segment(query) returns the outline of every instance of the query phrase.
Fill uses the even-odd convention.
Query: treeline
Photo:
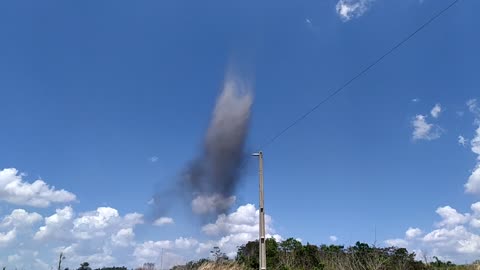
[[[416,260],[416,253],[410,253],[407,249],[394,247],[381,248],[358,242],[354,246],[346,247],[339,245],[323,245],[319,246],[308,244],[304,245],[300,242],[292,238],[279,242],[274,239],[267,239],[266,244],[267,262],[267,269],[276,270],[444,270],[472,270],[480,269],[480,264],[470,265],[456,265],[449,261],[445,262],[434,257],[432,261],[427,260],[423,261]],[[224,269],[230,268],[234,264],[242,269],[259,269],[259,248],[258,241],[253,241],[239,247],[237,253],[236,257],[233,261],[227,259],[217,246],[212,251],[212,260],[205,259],[190,262],[185,265],[173,267],[172,270],[197,270],[210,269],[210,267],[205,267],[208,263],[217,265],[216,269],[223,269],[222,265],[229,266]]]

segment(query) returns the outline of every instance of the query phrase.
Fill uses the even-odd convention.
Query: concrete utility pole
[[[265,234],[265,222],[264,199],[264,188],[263,165],[263,152],[253,153],[253,156],[258,156],[259,160],[259,270],[266,270],[266,247],[265,243],[266,239]]]
[[[61,270],[62,259],[63,260],[65,259],[65,255],[64,257],[63,252],[61,252],[59,256],[58,270]]]

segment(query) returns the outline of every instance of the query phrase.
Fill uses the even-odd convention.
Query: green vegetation
[[[389,247],[385,248],[381,248],[358,242],[354,246],[348,247],[336,245],[325,245],[317,246],[309,244],[304,245],[291,237],[279,243],[272,239],[266,240],[267,260],[267,269],[276,270],[475,270],[480,269],[480,264],[464,265],[456,265],[449,261],[444,263],[435,256],[433,262],[423,262],[415,259],[415,253],[410,253],[404,248]],[[217,246],[212,251],[214,259],[212,262],[205,259],[195,262],[190,262],[186,265],[173,267],[173,270],[233,269],[233,265],[243,270],[258,269],[259,248],[258,241],[253,241],[239,247],[235,260],[231,261],[225,260],[224,255]],[[219,261],[219,253],[223,259]]]
[[[346,247],[339,245],[323,245],[319,246],[308,244],[304,245],[292,237],[279,243],[273,238],[266,240],[267,269],[272,270],[480,270],[480,260],[468,265],[456,265],[449,261],[442,261],[434,256],[432,261],[420,261],[415,259],[416,255],[409,252],[404,248],[391,247],[381,248],[358,242],[354,246]],[[259,246],[258,241],[252,241],[238,247],[236,258],[230,260],[219,247],[214,247],[211,252],[212,259],[201,259],[197,261],[191,261],[184,265],[175,266],[170,270],[256,270],[260,267],[258,262],[259,254]],[[135,270],[153,270],[157,269],[153,263],[147,263]],[[127,267],[102,267],[94,270],[127,270]],[[92,270],[88,262],[83,262],[77,270]],[[60,253],[58,269],[61,269],[61,261],[66,258]]]

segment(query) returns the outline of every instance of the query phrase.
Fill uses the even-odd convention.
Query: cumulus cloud
[[[16,209],[12,211],[10,215],[4,217],[1,223],[0,224],[1,227],[12,227],[17,228],[31,226],[36,223],[42,220],[42,216],[36,212],[30,213],[23,209]]]
[[[467,193],[469,193],[480,194],[480,165],[477,165],[477,166],[469,177],[467,182],[465,185],[465,189]]]
[[[437,225],[440,227],[447,226],[445,227],[450,227],[467,223],[469,221],[470,215],[468,214],[462,214],[457,212],[457,210],[449,206],[445,206],[443,207],[439,207],[436,211],[436,212],[442,219]]]
[[[72,232],[74,237],[82,239],[89,239],[108,236],[107,235],[120,228],[125,229],[132,229],[135,225],[143,223],[143,214],[131,213],[127,214],[122,218],[117,210],[110,207],[100,207],[93,211],[84,213],[74,220]],[[122,230],[118,231],[124,234],[128,231]]]
[[[161,250],[164,249],[171,249],[173,246],[172,242],[168,240],[164,240],[166,241],[147,241],[141,244],[137,245],[137,246],[134,251],[134,256],[136,257],[146,259],[143,261],[149,261],[149,259],[154,259],[160,256],[161,254]]]
[[[209,250],[214,246],[218,246],[231,257],[234,256],[238,246],[239,246],[253,240],[258,239],[259,217],[259,211],[251,203],[238,207],[236,211],[227,215],[223,214],[219,215],[215,223],[208,224],[202,227],[202,232],[209,236],[220,236],[220,240],[203,243],[200,243],[199,248],[197,248],[197,252],[201,253]],[[283,238],[280,235],[276,234],[272,226],[272,219],[269,215],[265,215],[266,236],[269,238],[272,237],[279,241]]]
[[[477,116],[480,116],[480,107],[479,107],[476,99],[471,99],[467,101],[466,104],[470,112]]]
[[[435,230],[424,236],[423,240],[433,246],[439,250],[443,250],[447,254],[453,254],[457,253],[459,254],[476,255],[480,255],[480,236],[475,234],[467,229],[463,226],[458,226],[451,228],[442,228]]]
[[[437,228],[425,234],[418,228],[409,228],[405,234],[405,239],[393,239],[385,241],[386,244],[402,247],[408,247],[413,250],[419,250],[426,251],[430,258],[435,256],[457,262],[474,261],[480,254],[480,236],[477,232],[477,228],[480,227],[480,201],[471,205],[471,213],[461,214],[455,209],[449,206],[439,207],[436,212],[442,218],[441,222],[436,223]]]
[[[223,214],[219,215],[215,223],[211,223],[206,225],[202,227],[202,231],[208,235],[224,235],[243,232],[248,233],[254,233],[258,232],[258,226],[259,214],[254,205],[248,204],[239,207],[236,211],[228,215]],[[270,218],[267,214],[265,218],[267,225],[271,219]]]
[[[161,226],[169,224],[174,224],[174,222],[173,218],[169,217],[162,217],[158,218],[158,219],[154,221],[153,225],[157,226]]]
[[[47,207],[54,203],[67,203],[76,200],[76,196],[72,193],[64,190],[57,190],[53,187],[48,186],[43,180],[37,180],[32,183],[28,183],[23,180],[24,174],[20,174],[16,168],[7,168],[0,171],[0,199],[9,203],[19,205],[24,205],[36,207]]]
[[[135,235],[132,228],[124,228],[119,230],[116,234],[111,236],[111,239],[114,246],[127,247],[125,246],[133,245],[134,241]]]
[[[254,205],[248,204],[239,207],[229,214],[219,215],[214,223],[208,224],[202,229],[204,242],[191,237],[180,237],[168,240],[146,240],[140,242],[136,241],[135,229],[137,224],[143,223],[143,215],[136,213],[121,215],[117,209],[110,207],[100,207],[92,211],[77,213],[69,206],[55,210],[54,214],[46,215],[43,219],[40,214],[19,209],[14,210],[0,219],[0,247],[7,247],[16,252],[9,254],[11,261],[8,265],[44,270],[48,270],[50,266],[42,267],[42,259],[49,258],[63,252],[67,258],[64,267],[73,268],[84,261],[90,262],[93,267],[100,267],[104,265],[125,265],[129,268],[134,268],[146,262],[163,263],[163,267],[168,267],[196,258],[209,256],[212,246],[218,246],[230,256],[234,256],[238,247],[249,241],[258,239],[258,218],[259,212]],[[266,216],[267,237],[274,237],[277,241],[281,241],[282,237],[274,233],[271,217]],[[19,230],[28,227],[32,230]],[[33,238],[36,241],[25,241]],[[36,224],[43,220],[43,224]]]
[[[16,233],[16,229],[13,229],[5,233],[0,233],[0,247],[2,247],[6,246],[15,240],[17,234]]]
[[[465,147],[468,142],[468,139],[467,139],[461,135],[458,136],[458,141],[459,145],[461,145]]]
[[[87,239],[95,237],[104,236],[106,233],[104,229],[120,222],[120,216],[117,210],[113,208],[109,207],[99,207],[96,211],[88,212],[77,218],[73,222],[73,231],[75,236],[83,239]]]
[[[356,18],[361,16],[369,9],[370,5],[373,1],[374,0],[339,0],[336,5],[336,9],[337,13],[344,22],[348,21],[354,18]]]
[[[470,226],[474,227],[475,228],[480,228],[480,202],[476,202],[471,205],[472,215],[471,221],[470,222]]]
[[[127,213],[124,217],[121,223],[125,226],[132,227],[139,224],[143,224],[144,222],[144,218],[143,214],[138,213],[134,212],[135,213]]]
[[[337,242],[338,240],[337,236],[331,235],[330,237],[329,235],[329,240],[332,242]]]
[[[62,209],[57,209],[55,214],[45,218],[45,225],[39,228],[39,229],[35,234],[33,239],[37,240],[58,239],[63,240],[69,239],[70,235],[71,225],[71,221],[74,215],[72,207],[68,206]]]
[[[402,239],[390,239],[385,241],[385,244],[389,246],[399,247],[406,248],[408,246],[408,242],[406,240]]]
[[[161,261],[163,268],[169,269],[176,264],[185,263],[186,260],[181,255],[177,254],[170,250],[174,248],[174,244],[170,241],[148,241],[141,244],[138,244],[133,253],[137,263],[140,265],[146,262],[150,262],[157,263],[159,266]]]
[[[414,228],[410,227],[406,232],[405,235],[407,239],[412,239],[416,238],[421,235],[423,234],[422,230],[418,228]]]
[[[441,128],[436,125],[427,122],[426,117],[427,116],[421,115],[417,115],[413,121],[412,122],[413,128],[414,128],[412,136],[414,141],[415,140],[432,140],[437,139],[440,137],[441,133]]]
[[[437,118],[439,117],[441,112],[442,112],[442,108],[440,104],[437,104],[432,108],[431,113],[432,117]]]
[[[236,200],[235,196],[228,197],[224,197],[218,193],[210,196],[200,195],[193,199],[191,204],[193,213],[200,214],[217,213],[222,212],[230,208],[234,204]]]
[[[190,249],[198,245],[198,241],[196,239],[192,238],[185,238],[181,237],[175,240],[175,247],[181,249]]]
[[[473,171],[472,172],[466,184],[465,185],[465,191],[468,193],[480,194],[480,125],[476,130],[476,134],[474,138],[470,141],[471,146],[471,150],[477,155],[477,164]]]

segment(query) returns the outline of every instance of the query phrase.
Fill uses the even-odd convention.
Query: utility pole
[[[62,260],[66,259],[65,258],[65,255],[64,257],[63,252],[61,252],[59,256],[58,270],[61,270],[61,266]]]
[[[264,199],[264,187],[263,164],[263,152],[259,151],[258,153],[254,153],[253,156],[257,156],[259,160],[259,270],[266,270],[266,247],[265,240],[266,242],[265,231],[265,222]]]
[[[163,270],[163,254],[164,250],[162,247],[161,251],[161,255],[160,266],[160,270]]]

